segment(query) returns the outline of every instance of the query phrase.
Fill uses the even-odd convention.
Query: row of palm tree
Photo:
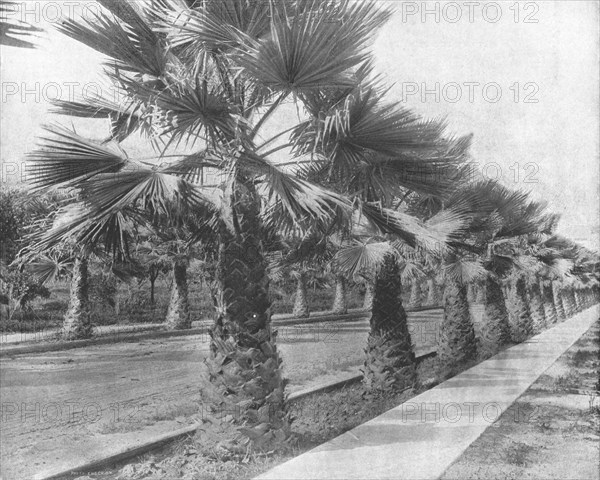
[[[335,309],[341,314],[347,278],[362,277],[373,287],[371,326],[364,369],[366,388],[372,391],[409,388],[416,383],[415,357],[400,296],[402,285],[413,281],[416,301],[420,281],[442,271],[444,316],[438,349],[439,360],[453,368],[475,359],[479,347],[469,309],[467,283],[485,279],[486,347],[492,353],[529,328],[521,310],[507,317],[502,283],[523,257],[555,270],[569,248],[558,246],[544,207],[493,182],[472,183],[462,174],[468,166],[470,137],[450,137],[443,122],[423,119],[387,98],[387,88],[373,71],[370,41],[391,14],[390,4],[342,0],[310,1],[206,0],[98,1],[103,7],[95,21],[68,19],[56,25],[62,33],[106,55],[105,76],[123,95],[120,101],[103,97],[54,102],[56,114],[109,120],[109,134],[93,140],[58,125],[48,125],[28,160],[35,167],[31,183],[35,189],[67,188],[74,199],[57,213],[51,228],[41,229],[22,257],[29,260],[66,244],[71,245],[74,268],[68,318],[75,319],[84,310],[87,258],[101,247],[119,262],[128,262],[138,232],[179,247],[173,255],[174,280],[168,319],[175,329],[190,325],[185,268],[190,249],[200,247],[214,264],[212,291],[215,315],[204,390],[217,408],[237,412],[240,435],[229,449],[269,449],[290,437],[290,421],[285,408],[285,385],[270,316],[269,259],[278,251],[287,266],[304,258],[327,259],[337,277]],[[563,289],[569,313],[588,304],[590,291]],[[128,141],[152,147],[151,156],[133,159],[124,150]],[[573,251],[571,273],[597,276]],[[298,314],[305,314],[302,267],[298,269]],[[522,299],[526,281],[518,280],[511,292]],[[429,283],[431,298],[439,298],[434,282]],[[291,126],[284,121],[297,117]]]

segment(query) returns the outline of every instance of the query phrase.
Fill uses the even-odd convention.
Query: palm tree
[[[258,450],[286,438],[289,428],[283,409],[284,385],[270,321],[269,284],[263,246],[264,227],[279,229],[284,236],[290,231],[333,221],[342,227],[355,209],[384,229],[414,241],[413,225],[397,219],[368,190],[365,203],[354,203],[339,193],[352,193],[345,189],[330,190],[327,185],[346,179],[347,171],[357,172],[351,191],[363,180],[386,179],[377,189],[394,195],[401,185],[438,191],[439,185],[452,182],[439,173],[445,163],[462,159],[467,141],[443,138],[444,124],[423,121],[399,106],[382,102],[382,90],[367,81],[371,71],[368,44],[374,33],[389,17],[390,11],[365,2],[263,2],[231,0],[189,3],[171,0],[149,3],[100,1],[104,9],[95,22],[68,20],[58,25],[61,32],[108,56],[106,75],[123,95],[122,101],[101,97],[74,102],[55,101],[58,113],[84,117],[111,119],[109,139],[90,140],[62,127],[51,126],[29,158],[36,166],[33,180],[38,187],[67,186],[79,189],[83,212],[43,235],[36,248],[41,249],[66,236],[82,244],[102,240],[111,251],[127,255],[128,232],[124,212],[144,210],[151,216],[175,216],[168,206],[176,205],[177,210],[201,211],[218,236],[216,319],[212,334],[211,358],[207,360],[210,380],[222,407],[241,410],[235,421],[249,425],[243,433]],[[138,132],[147,137],[157,152],[136,160],[127,156],[119,142]],[[291,105],[304,105],[307,119],[288,129],[274,116]],[[276,162],[276,155],[291,154],[294,166],[306,161],[307,171],[293,172]],[[265,137],[268,126],[278,132]]]
[[[441,299],[439,291],[439,288],[436,277],[429,277],[427,280],[427,291],[426,306],[439,306]]]
[[[414,309],[419,309],[422,305],[422,292],[421,285],[422,279],[415,279],[411,284],[409,304],[409,308]]]
[[[173,330],[191,328],[191,319],[189,309],[188,292],[187,275],[188,259],[179,257],[173,260],[173,278],[171,294],[165,322],[168,329]]]
[[[543,301],[543,305],[545,313],[546,321],[547,325],[551,326],[555,324],[559,321],[559,313],[558,309],[556,305],[552,287],[552,280],[545,276],[540,277],[540,288]]]
[[[61,335],[65,340],[91,338],[93,330],[90,318],[89,287],[89,283],[88,260],[86,254],[80,254],[75,257],[73,266],[68,309],[65,315]]]
[[[347,281],[343,274],[338,273],[334,273],[335,285],[334,299],[332,309],[332,313],[337,314],[346,314],[348,310],[347,303]]]
[[[483,274],[483,267],[476,261],[455,253],[447,256],[444,265],[443,317],[439,332],[437,351],[437,357],[443,376],[451,375],[477,357],[477,347],[474,327],[467,296],[467,284]]]
[[[365,364],[363,370],[365,387],[369,392],[388,391],[407,388],[413,385],[416,379],[413,347],[408,330],[406,314],[402,304],[402,283],[412,281],[418,276],[422,276],[421,266],[424,258],[442,255],[446,245],[462,227],[463,220],[450,212],[442,211],[422,224],[416,219],[405,216],[401,218],[423,225],[419,237],[418,245],[415,249],[393,235],[382,235],[372,222],[363,222],[355,225],[346,243],[341,245],[333,260],[337,268],[351,276],[357,272],[376,271],[374,286],[374,297],[371,309],[370,332],[367,343]]]
[[[396,390],[402,390],[412,387],[416,381],[416,361],[412,343],[407,323],[407,318],[400,295],[401,289],[399,267],[395,257],[392,253],[388,253],[383,256],[383,261],[376,275],[375,284],[375,290],[370,321],[370,331],[367,343],[365,363],[363,368],[364,382],[367,391],[372,392]]]

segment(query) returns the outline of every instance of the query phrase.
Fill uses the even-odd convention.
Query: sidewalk
[[[258,477],[263,480],[310,479],[437,479],[518,397],[574,343],[583,335],[598,318],[598,305],[591,308],[519,345],[506,350],[428,391],[368,422],[324,444],[281,465]]]

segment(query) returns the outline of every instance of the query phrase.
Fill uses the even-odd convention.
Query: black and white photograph
[[[401,0],[0,0],[0,480],[600,480],[600,0],[405,1]]]

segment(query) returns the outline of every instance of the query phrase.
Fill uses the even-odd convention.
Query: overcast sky
[[[547,199],[553,211],[563,214],[559,231],[596,249],[599,242],[599,114],[598,41],[599,5],[597,1],[570,1],[531,2],[388,2],[396,7],[394,16],[382,30],[375,43],[376,68],[392,86],[389,97],[427,117],[446,117],[450,131],[460,135],[474,133],[472,155],[488,178],[502,177],[506,185],[532,192],[534,197]],[[89,93],[101,82],[99,56],[91,50],[53,32],[42,35],[39,50],[29,50],[1,47],[1,137],[2,181],[16,179],[22,155],[31,148],[41,123],[58,120],[64,123],[67,119],[48,115],[46,98],[68,98],[71,91],[80,94],[87,84]],[[57,18],[59,2],[40,2],[37,11],[30,0],[28,20],[46,28]],[[88,10],[95,8],[93,2],[78,2]],[[68,14],[68,6],[62,5],[63,13]]]

